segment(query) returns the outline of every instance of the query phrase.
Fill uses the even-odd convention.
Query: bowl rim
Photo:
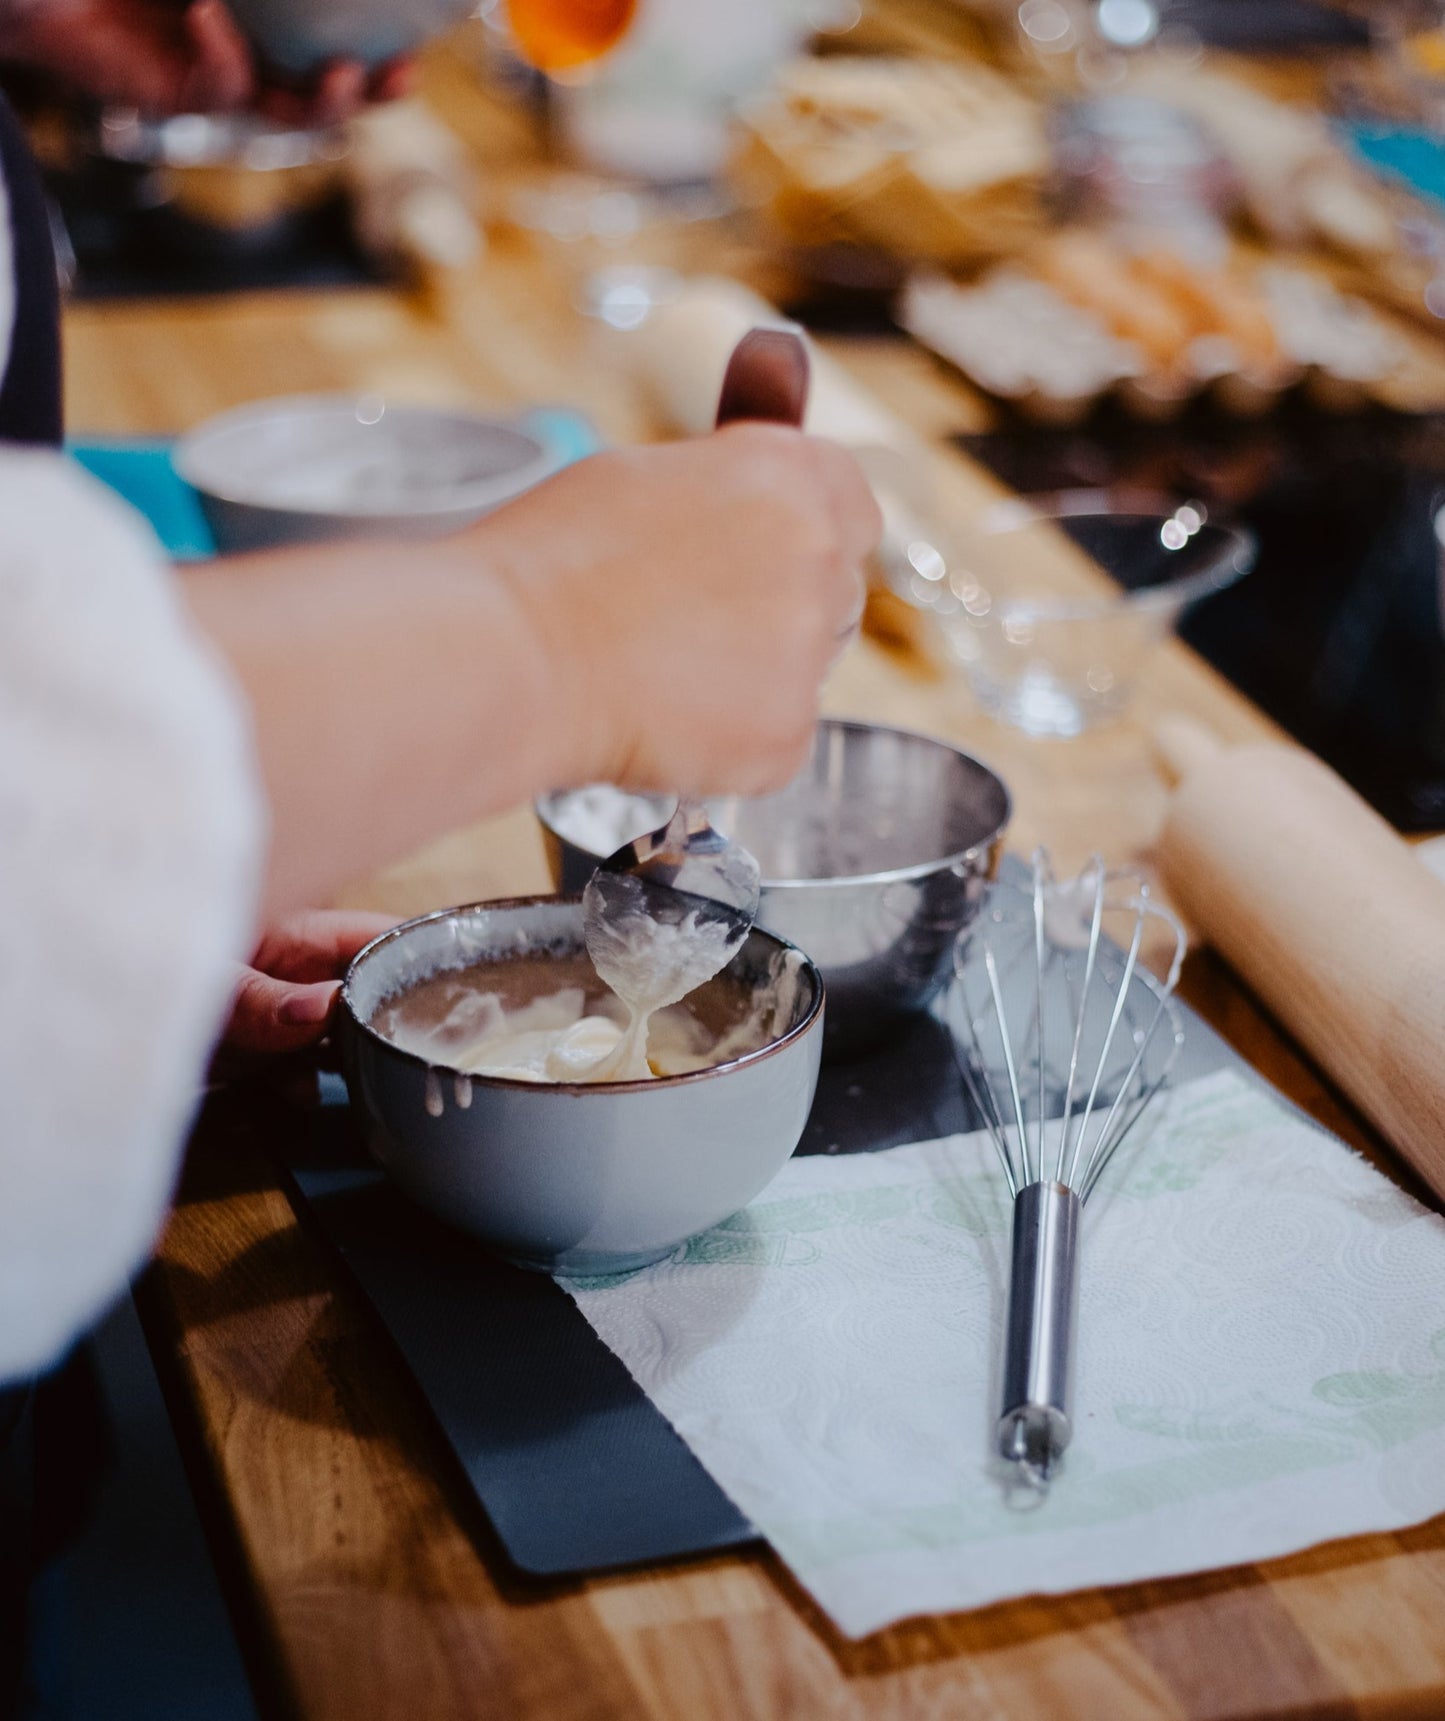
[[[994,781],[1002,797],[1002,812],[996,824],[973,843],[932,860],[898,867],[821,877],[761,878],[761,888],[769,893],[808,890],[834,890],[864,885],[910,883],[946,870],[957,869],[1000,842],[1013,819],[1013,796],[1004,778],[979,756],[942,738],[920,730],[853,718],[821,717],[818,730],[890,735],[941,749],[979,769]],[[582,787],[604,786],[623,794],[630,793],[608,783],[552,791],[533,800],[533,813],[544,829],[579,852],[590,856],[593,852],[564,834],[543,811],[544,804],[577,792]]]
[[[1218,552],[1196,571],[1156,585],[1135,589],[1120,587],[1092,598],[1042,599],[999,597],[985,614],[965,618],[980,626],[1000,616],[1038,621],[1103,620],[1121,612],[1146,613],[1175,611],[1228,588],[1253,570],[1259,544],[1253,530],[1221,514],[1197,499],[1127,486],[1116,488],[1071,488],[996,498],[958,526],[959,541],[1000,537],[1029,525],[1102,517],[1167,522],[1189,508],[1201,515],[1195,530],[1210,528],[1223,535]]]
[[[443,517],[510,496],[548,476],[558,468],[555,452],[523,422],[524,415],[491,414],[463,407],[435,406],[416,401],[396,401],[364,391],[318,391],[260,397],[210,416],[183,433],[171,446],[171,464],[179,477],[203,495],[222,502],[275,514],[339,520]],[[361,405],[380,404],[378,417],[448,420],[461,425],[502,430],[531,445],[532,457],[508,472],[455,489],[444,503],[394,501],[374,508],[363,502],[343,508],[268,499],[209,473],[206,455],[215,439],[282,417],[320,419],[350,413],[355,417]]]
[[[353,1002],[351,988],[358,970],[379,948],[425,924],[483,911],[502,911],[551,906],[582,906],[581,895],[540,894],[479,901],[440,909],[413,917],[385,930],[355,954],[342,981],[340,998],[348,1023],[378,1047],[428,1072],[440,1070],[498,1090],[567,1095],[665,1092],[752,1065],[780,1053],[818,1025],[824,1009],[826,990],[820,969],[806,953],[786,939],[755,925],[749,936],[757,934],[784,951],[795,951],[813,984],[813,998],[802,1020],[779,1038],[724,1063],[675,1075],[614,1082],[536,1082],[456,1070],[454,1066],[426,1059],[389,1041],[361,1017]]]

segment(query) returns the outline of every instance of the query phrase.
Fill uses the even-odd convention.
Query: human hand
[[[458,541],[502,573],[547,666],[547,716],[571,730],[576,780],[605,779],[635,787],[698,793],[764,793],[785,784],[804,761],[816,719],[818,687],[860,605],[863,562],[881,535],[881,516],[856,461],[838,446],[777,425],[739,424],[692,441],[605,454],[582,462],[482,522]]]
[[[410,62],[395,61],[370,76],[358,62],[334,61],[304,88],[266,78],[224,0],[0,0],[0,58],[40,68],[103,102],[138,108],[149,115],[250,110],[287,125],[310,126],[341,123],[368,100],[388,100],[405,93],[411,82]]]
[[[395,922],[386,916],[350,911],[307,910],[281,917],[267,928],[250,964],[239,970],[231,1014],[213,1065],[213,1072],[224,1077],[255,1069],[261,1061],[309,1050],[320,1042],[329,1028],[340,989],[339,982],[355,953]]]

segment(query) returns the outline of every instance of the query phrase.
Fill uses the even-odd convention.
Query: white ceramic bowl
[[[342,991],[341,1041],[348,1084],[373,1152],[397,1183],[421,1204],[520,1266],[573,1275],[620,1272],[643,1265],[744,1207],[776,1174],[800,1140],[816,1089],[822,1040],[823,984],[815,967],[798,952],[786,1030],[763,1048],[714,1068],[665,1079],[601,1084],[541,1084],[495,1077],[463,1076],[402,1050],[367,1025],[381,1002],[427,975],[522,951],[574,951],[582,946],[581,902],[539,897],[450,909],[403,924],[376,939],[353,961]],[[755,929],[728,971],[761,984],[792,947]]]
[[[377,396],[323,395],[284,396],[256,401],[206,421],[178,440],[172,456],[177,473],[196,490],[220,551],[228,552],[344,538],[434,536],[464,526],[548,476],[560,464],[555,454],[519,423],[465,412],[386,403]]]

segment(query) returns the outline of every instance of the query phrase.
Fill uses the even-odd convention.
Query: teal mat
[[[68,443],[69,455],[143,514],[172,558],[178,561],[195,561],[215,555],[215,544],[195,492],[175,471],[170,459],[171,439],[81,438]],[[554,454],[560,467],[596,452],[601,442],[588,418],[568,408],[537,408],[519,416],[519,424],[539,437]]]
[[[1385,177],[1399,181],[1409,189],[1437,204],[1445,204],[1445,142],[1428,130],[1400,125],[1351,124],[1343,128],[1350,146],[1367,165]]]

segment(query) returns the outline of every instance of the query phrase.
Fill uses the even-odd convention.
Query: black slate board
[[[308,1156],[291,1164],[293,1182],[315,1222],[338,1251],[395,1342],[513,1564],[526,1575],[556,1577],[704,1554],[751,1541],[757,1534],[596,1335],[569,1297],[550,1279],[496,1262],[478,1245],[414,1208],[368,1160],[346,1107],[324,1109],[307,1132]],[[959,1078],[946,1028],[926,1016],[876,1053],[825,1068],[799,1153],[872,1151],[978,1127]],[[1248,1069],[1206,1025],[1181,1005],[1187,1036],[1173,1080],[1189,1080],[1228,1063]]]
[[[529,1576],[552,1577],[670,1558],[738,1545],[755,1533],[554,1281],[492,1259],[481,1247],[420,1211],[364,1160],[348,1118],[345,1134],[352,1162],[338,1169],[292,1168],[295,1184],[390,1333],[513,1564]]]

